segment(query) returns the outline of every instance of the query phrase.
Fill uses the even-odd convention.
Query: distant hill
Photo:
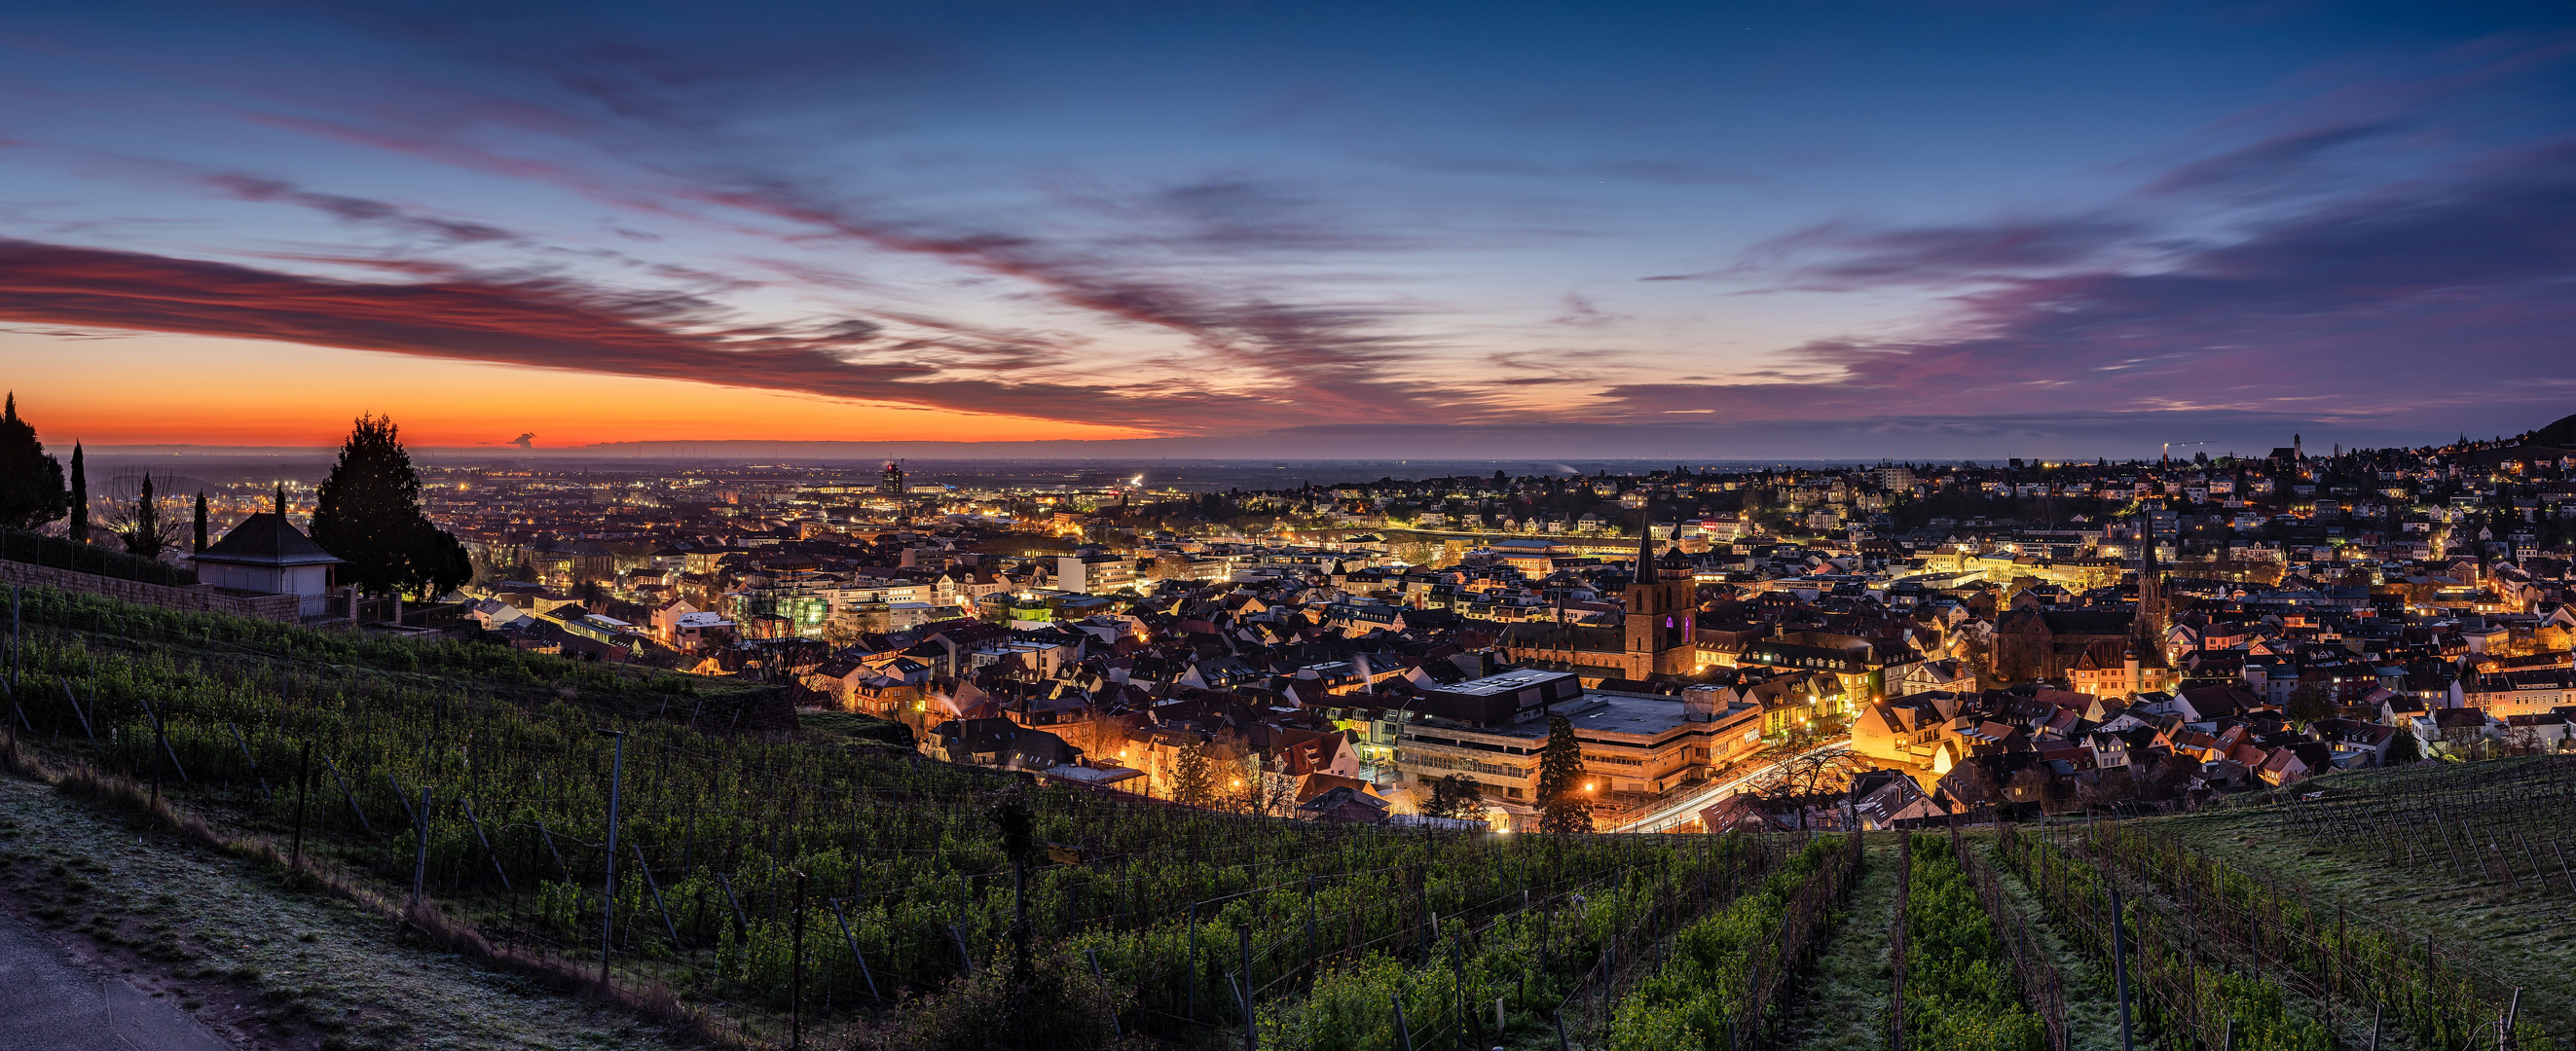
[[[2576,415],[2569,415],[2554,422],[2533,433],[2525,444],[2552,446],[2560,448],[2576,447]]]

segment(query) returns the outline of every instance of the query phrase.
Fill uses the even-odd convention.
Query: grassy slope
[[[2033,932],[2062,973],[2070,1043],[2074,1051],[2117,1051],[2120,1046],[2116,1003],[2112,993],[2113,979],[2059,935],[2047,918],[2036,895],[1995,855],[1992,837],[1978,836],[1972,849],[1987,851],[1983,859],[1994,870],[2006,896],[2031,925]],[[2141,1032],[2137,1045],[2142,1048],[2154,1046],[2153,1041]]]
[[[604,1010],[396,938],[388,924],[336,899],[288,891],[252,865],[163,834],[146,836],[136,821],[30,781],[0,775],[0,902],[52,934],[135,970],[139,984],[174,996],[219,1031],[255,1047],[554,1048],[657,1048],[681,1046],[622,1012]]]
[[[1877,1051],[1887,1046],[1887,1003],[1889,992],[1890,919],[1898,873],[1898,852],[1893,839],[1869,847],[1864,875],[1811,981],[1805,985],[1800,1008],[1791,1025],[1791,1047],[1804,1051]],[[1989,853],[1984,860],[1995,869],[2009,899],[2032,922],[2033,930],[2063,972],[2070,1035],[2074,1051],[2115,1051],[2120,1045],[2110,979],[2055,934],[2031,893]],[[1971,834],[1971,849],[1992,851],[1992,837]],[[2137,1046],[2152,1049],[2154,1042],[2142,1036]]]
[[[2523,1014],[2561,1033],[2576,1027],[2576,926],[2568,923],[2565,897],[2524,886],[2494,886],[2460,881],[2428,857],[2422,866],[2391,865],[2374,846],[2316,841],[2286,830],[2278,804],[2234,806],[2150,820],[2222,860],[2296,884],[2304,882],[2316,899],[2397,924],[2412,933],[2427,934],[2524,986]],[[2460,776],[2460,767],[2347,772],[2319,779],[2308,786],[2367,799],[2395,797],[2425,776]],[[2494,760],[2496,772],[2530,760]]]
[[[1875,1051],[1886,1046],[1890,987],[1890,925],[1899,870],[1896,840],[1881,835],[1865,849],[1863,873],[1812,977],[1801,985],[1796,1013],[1790,1024],[1790,1046],[1808,1051]]]

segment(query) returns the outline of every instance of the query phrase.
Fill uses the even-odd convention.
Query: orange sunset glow
[[[784,441],[1004,441],[1137,437],[1138,430],[1003,415],[940,411],[678,380],[640,378],[345,351],[287,343],[150,335],[64,341],[20,334],[0,334],[0,358],[13,362],[12,383],[19,399],[48,406],[47,434],[97,445],[329,446],[346,434],[351,416],[377,411],[398,417],[406,440],[426,448],[498,445],[531,431],[539,448],[558,448],[631,440],[698,441],[741,439]],[[112,385],[95,381],[101,374],[119,377]]]

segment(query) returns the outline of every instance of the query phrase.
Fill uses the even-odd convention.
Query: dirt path
[[[332,898],[288,891],[251,865],[164,834],[148,835],[121,816],[38,783],[0,775],[0,910],[30,938],[50,943],[135,990],[140,1001],[189,1018],[235,1046],[263,1049],[661,1049],[687,1046],[634,1016],[562,996],[522,979],[398,939],[387,922]],[[79,1017],[79,1002],[60,1000],[67,993],[39,999],[37,1006]],[[224,1048],[228,1044],[145,1044],[135,1048]],[[110,1008],[123,1013],[126,1001],[110,987]],[[0,972],[0,987],[10,987],[12,972]],[[42,1042],[29,1047],[85,1047]],[[6,960],[36,959],[21,951]]]

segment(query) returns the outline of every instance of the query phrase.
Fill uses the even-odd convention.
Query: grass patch
[[[2524,989],[2522,1019],[2562,1032],[2576,1027],[2576,956],[2568,939],[2569,902],[2563,890],[2531,885],[2462,884],[2430,851],[2421,851],[2413,864],[2401,859],[2393,864],[2379,845],[2323,843],[2291,830],[2281,804],[2227,806],[2191,814],[2149,819],[2158,830],[2170,833],[2219,860],[2295,888],[2304,886],[2312,900],[2395,925],[2415,936],[2427,936]],[[2397,800],[2431,778],[2489,766],[2500,776],[2531,760],[2499,760],[2486,763],[2343,773],[2313,783],[2343,804],[2369,807],[2378,799]]]
[[[859,713],[800,711],[797,717],[799,729],[856,744],[880,745],[909,750],[915,746],[911,728],[901,723]]]
[[[180,979],[156,990],[196,1011],[211,1024],[286,1046],[332,1046],[325,1033],[347,1047],[653,1049],[694,1046],[678,1037],[636,1024],[633,1015],[592,1002],[531,989],[532,982],[469,963],[451,951],[397,941],[386,921],[338,901],[287,890],[261,862],[196,848],[165,833],[136,831],[104,805],[17,778],[0,775],[0,817],[40,838],[58,853],[57,875],[78,871],[101,900],[135,902],[184,902],[136,928],[147,933],[139,955],[176,963],[158,973]],[[30,895],[40,888],[21,885],[28,913],[56,925],[69,914]],[[87,922],[111,931],[118,922],[103,914]],[[225,982],[242,983],[238,994],[216,991]]]
[[[1995,852],[1992,835],[1973,835],[1971,848],[1988,852],[1985,859],[1994,870],[2007,898],[2030,926],[2034,938],[2062,974],[2070,1046],[2075,1051],[2118,1051],[2121,1047],[2112,977],[2085,955],[2075,950],[2055,928],[2034,893]],[[2159,1046],[2147,1034],[2139,1032],[2136,1047],[2149,1048]]]
[[[1862,874],[1810,978],[1796,998],[1796,1011],[1790,1022],[1788,1046],[1805,1051],[1880,1051],[1887,1045],[1887,1007],[1891,988],[1890,953],[1890,922],[1899,872],[1897,846],[1892,838],[1865,847]]]

